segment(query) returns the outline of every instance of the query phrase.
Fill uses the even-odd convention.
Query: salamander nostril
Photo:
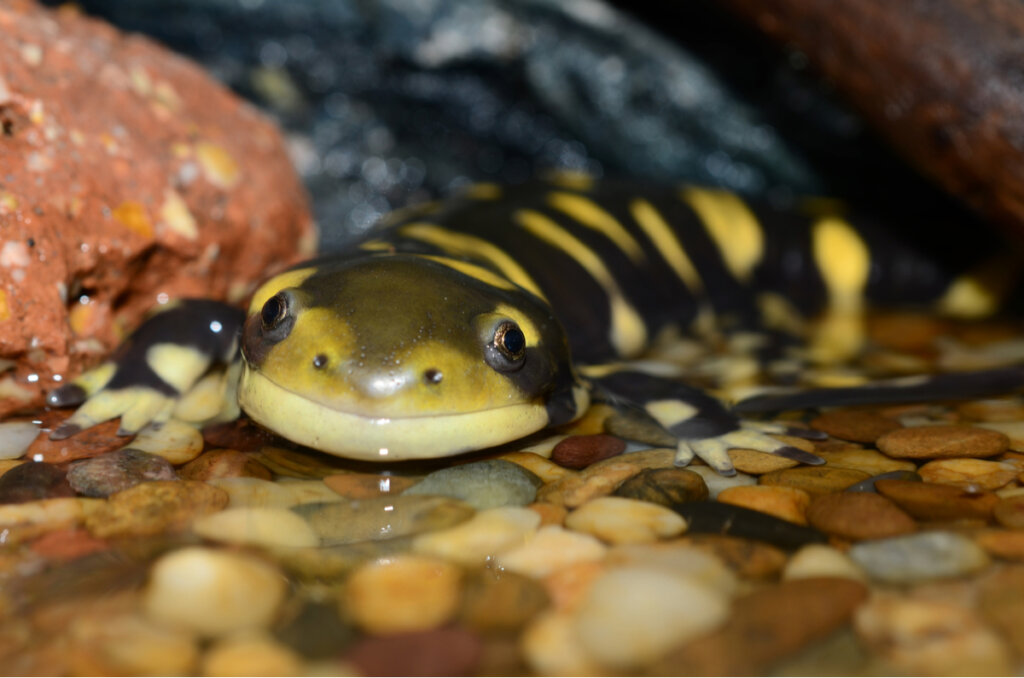
[[[322,369],[327,366],[329,361],[327,356],[323,354],[317,354],[313,359],[313,363],[314,368],[318,369]]]
[[[429,384],[436,384],[441,382],[443,378],[443,375],[441,371],[435,368],[426,369],[423,374],[424,381]]]

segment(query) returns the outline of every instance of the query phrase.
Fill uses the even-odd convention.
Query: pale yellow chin
[[[297,443],[341,457],[370,461],[392,461],[443,457],[502,444],[525,436],[544,428],[549,420],[543,404],[526,403],[467,413],[401,418],[371,418],[336,410],[301,396],[278,385],[260,373],[246,366],[238,388],[239,403],[252,419],[282,436]]]

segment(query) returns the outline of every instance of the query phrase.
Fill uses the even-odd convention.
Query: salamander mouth
[[[335,409],[282,387],[263,374],[246,366],[238,390],[239,402],[252,419],[289,440],[336,456],[353,459],[383,462],[444,457],[497,445],[521,438],[548,426],[548,413],[543,403],[522,403],[476,411],[424,416],[397,417],[374,417]]]

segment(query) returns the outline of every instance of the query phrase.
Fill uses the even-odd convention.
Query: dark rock
[[[421,632],[395,634],[364,638],[357,642],[344,657],[366,676],[385,676],[406,675],[410,676],[473,675],[482,653],[482,643],[477,635],[467,630],[450,627]]]
[[[625,451],[626,443],[623,439],[607,434],[595,434],[593,435],[577,435],[571,436],[559,442],[552,451],[551,461],[563,467],[580,470],[598,461],[616,456]]]
[[[295,616],[288,619],[273,632],[277,638],[307,659],[318,660],[336,658],[355,638],[354,627],[344,622],[339,615],[337,603],[306,602]]]
[[[74,463],[68,472],[67,477],[69,483],[78,493],[92,497],[105,497],[147,481],[166,480],[175,480],[177,476],[171,464],[162,457],[138,450],[124,449],[106,453],[102,455]]]
[[[676,504],[670,507],[686,519],[688,524],[687,532],[691,534],[700,533],[722,534],[763,541],[785,549],[795,549],[808,544],[827,542],[827,537],[816,529],[799,525],[756,511],[742,507],[711,501],[696,501]]]
[[[673,469],[647,469],[629,478],[613,493],[616,496],[650,502],[669,507],[678,503],[707,500],[709,493],[708,488],[703,478],[698,474],[685,469],[671,468]]]
[[[56,466],[43,462],[27,462],[11,468],[0,477],[0,503],[20,503],[51,498],[75,496],[75,491],[68,482],[66,472]]]

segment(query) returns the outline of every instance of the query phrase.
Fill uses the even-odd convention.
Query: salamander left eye
[[[519,369],[525,360],[526,352],[526,338],[521,329],[513,321],[504,321],[496,328],[492,339],[485,352],[485,358],[490,366],[500,371],[513,371]]]

